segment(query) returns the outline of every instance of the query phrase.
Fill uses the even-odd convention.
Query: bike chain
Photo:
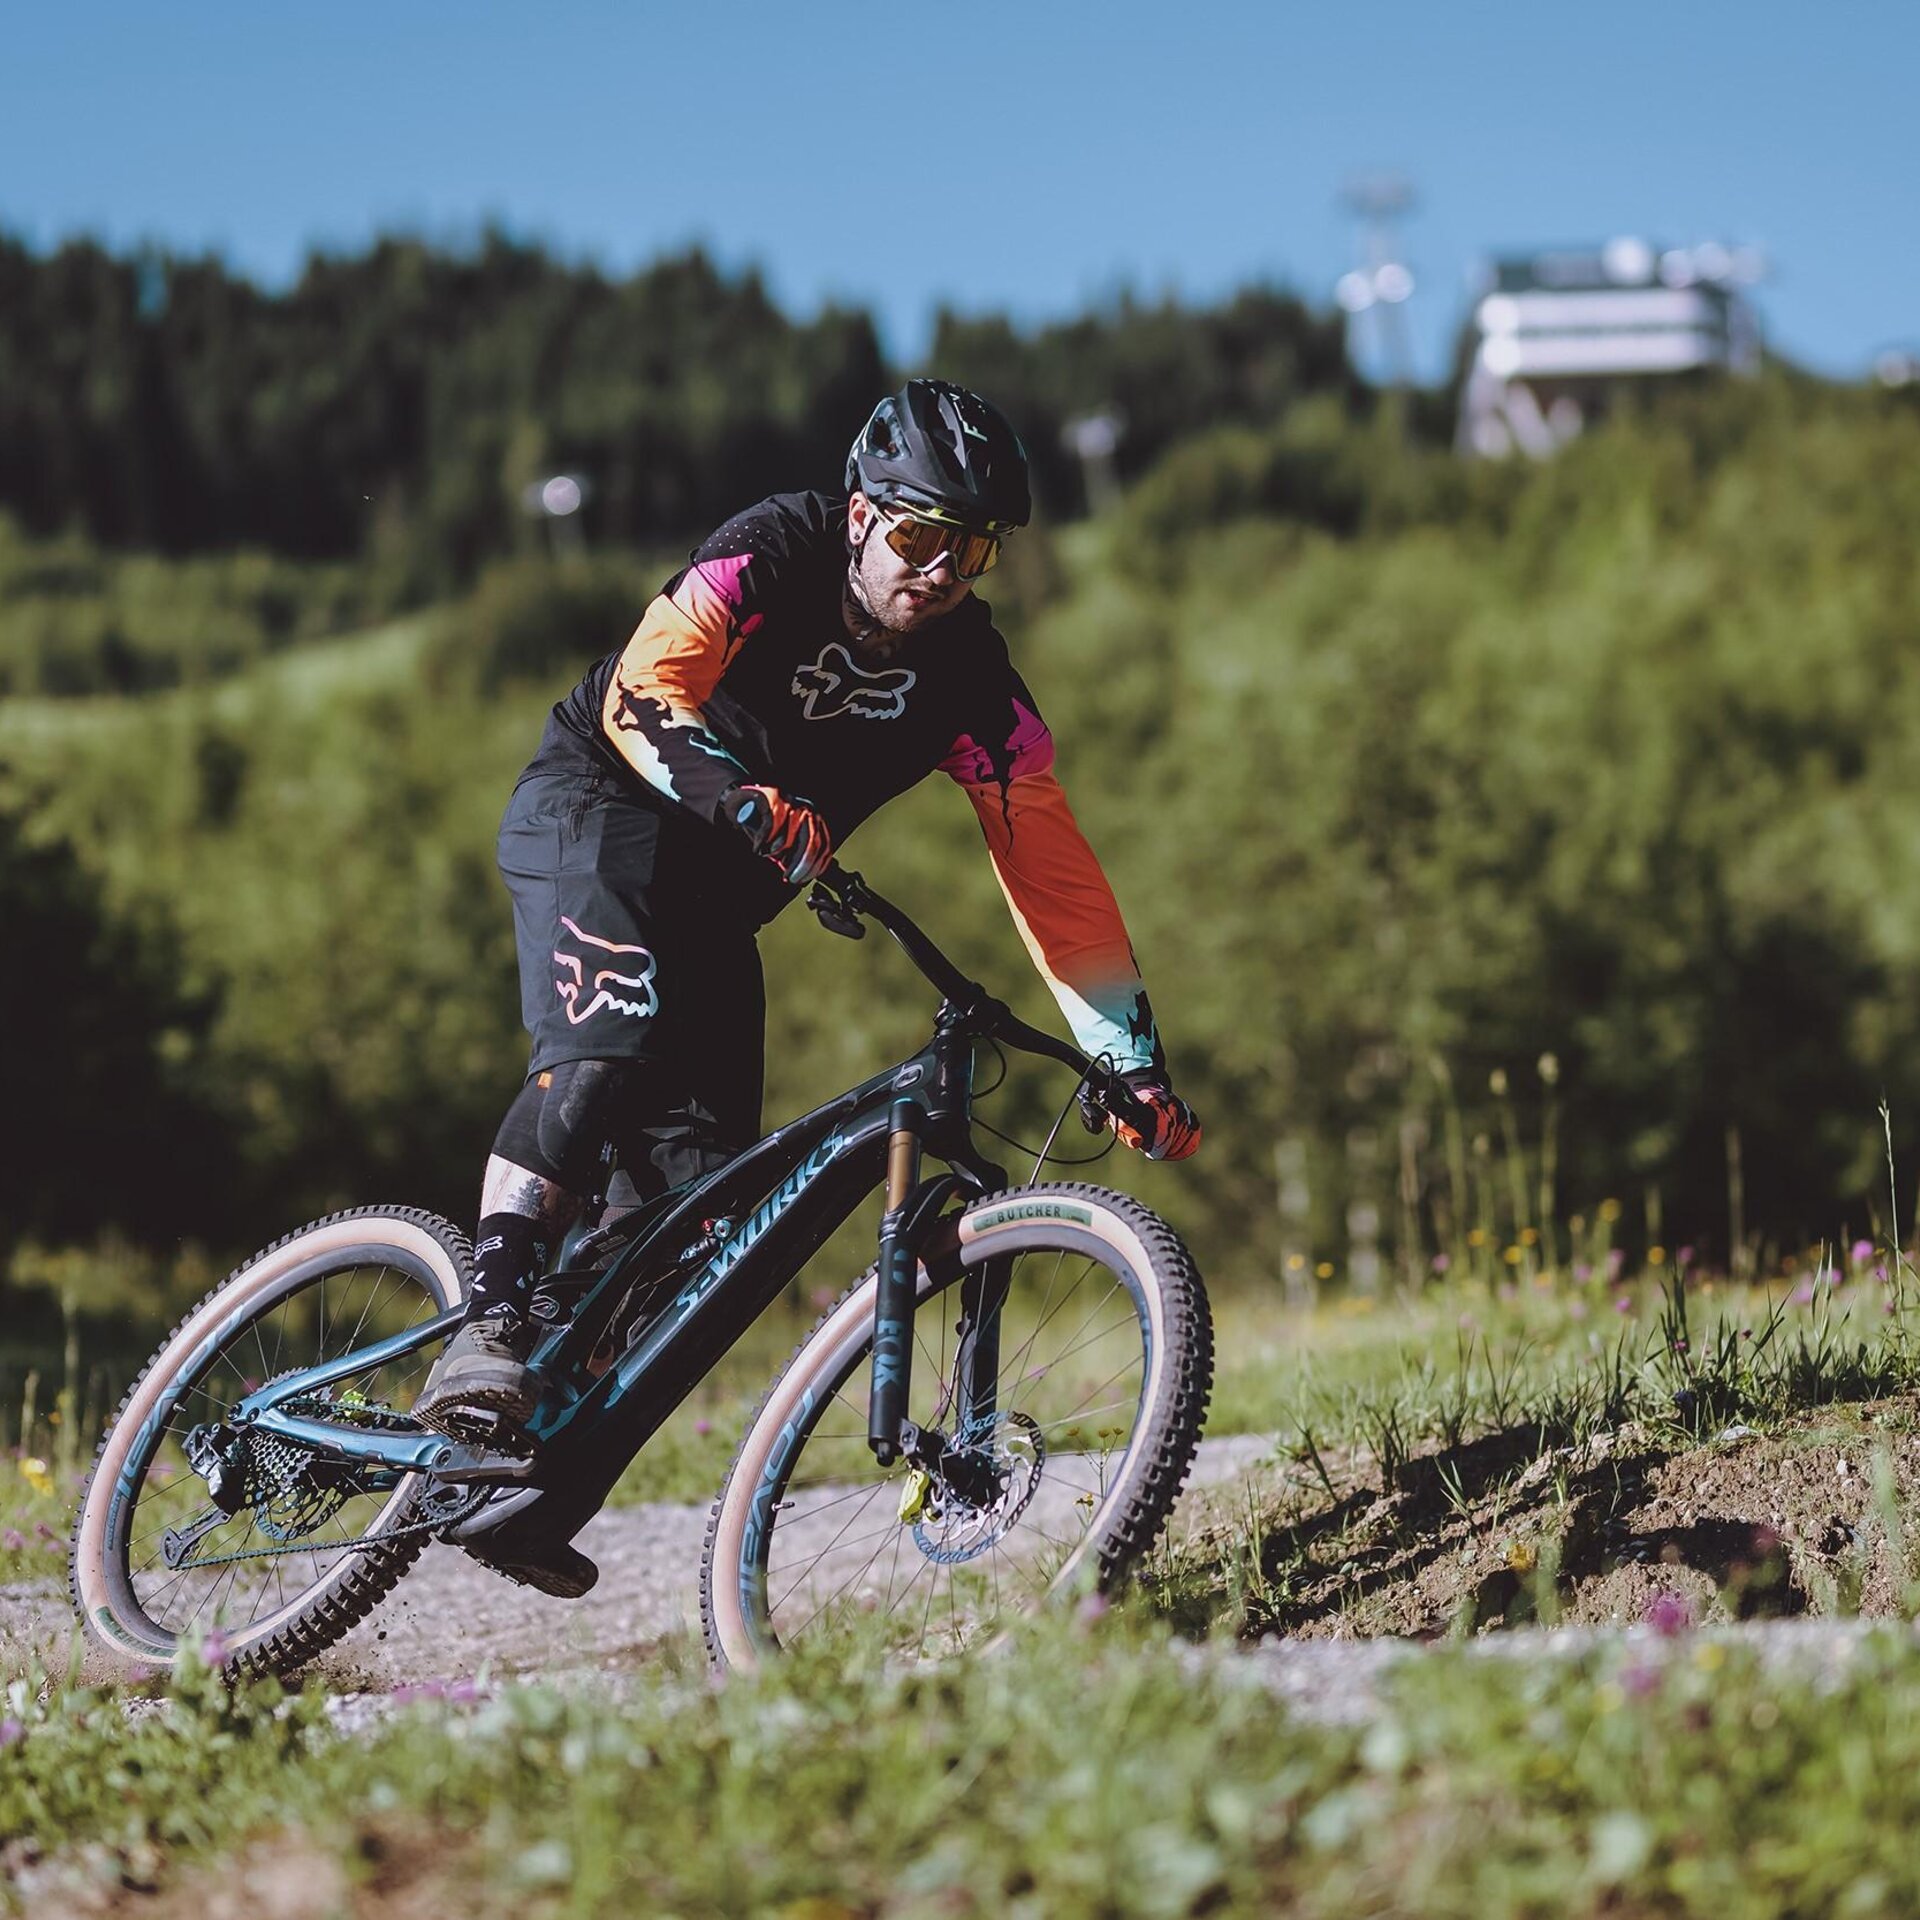
[[[414,1534],[438,1531],[468,1518],[482,1506],[492,1489],[482,1486],[468,1501],[441,1515],[394,1529],[374,1537],[317,1546],[297,1543],[258,1548],[242,1552],[185,1561],[183,1569],[196,1570],[248,1560],[304,1553],[308,1554],[369,1552]]]

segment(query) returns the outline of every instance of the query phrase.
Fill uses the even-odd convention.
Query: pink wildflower
[[[1864,1238],[1854,1242],[1850,1250],[1852,1262],[1856,1265],[1863,1265],[1872,1258],[1875,1250],[1873,1242]]]
[[[704,1437],[712,1432],[713,1424],[710,1419],[702,1417],[695,1420],[693,1430],[697,1436]]]
[[[1656,1667],[1635,1665],[1624,1669],[1620,1676],[1620,1685],[1624,1693],[1633,1698],[1644,1698],[1657,1691],[1662,1676]]]
[[[25,1549],[28,1544],[27,1538],[16,1529],[8,1528],[0,1537],[0,1546],[9,1551],[17,1552]]]
[[[1670,1638],[1682,1633],[1692,1626],[1694,1618],[1692,1603],[1686,1595],[1673,1590],[1663,1590],[1652,1597],[1643,1612],[1643,1622],[1661,1637]]]
[[[1632,1312],[1632,1302],[1626,1294],[1617,1295],[1614,1301],[1614,1310],[1623,1316]]]
[[[0,1749],[11,1746],[25,1737],[25,1727],[19,1719],[10,1716],[0,1720]]]
[[[201,1644],[200,1653],[203,1661],[209,1668],[218,1668],[224,1665],[228,1657],[230,1645],[228,1637],[224,1631],[216,1627],[208,1632]]]
[[[1451,1265],[1450,1256],[1443,1251],[1432,1257],[1430,1270],[1436,1274],[1444,1274],[1449,1270]]]

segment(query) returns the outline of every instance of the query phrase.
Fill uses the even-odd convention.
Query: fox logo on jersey
[[[918,678],[911,669],[886,669],[871,674],[857,665],[844,645],[830,642],[815,662],[797,669],[790,691],[804,698],[804,717],[810,720],[825,719],[848,713],[860,718],[889,719],[899,717],[905,710],[905,695]]]
[[[555,986],[571,1024],[578,1025],[603,1009],[642,1020],[658,1011],[659,999],[653,983],[657,964],[650,951],[642,946],[617,944],[586,933],[571,919],[562,915],[560,924],[588,952],[585,958],[556,948],[552,954],[557,968]]]

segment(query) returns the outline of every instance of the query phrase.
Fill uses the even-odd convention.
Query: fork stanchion
[[[914,1247],[903,1229],[909,1200],[919,1185],[922,1137],[927,1114],[918,1101],[906,1096],[894,1101],[890,1116],[886,1205],[880,1231],[868,1443],[879,1465],[890,1466],[898,1456],[910,1382],[912,1317],[917,1263]]]

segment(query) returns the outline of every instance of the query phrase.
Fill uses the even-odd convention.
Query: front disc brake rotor
[[[1008,1412],[968,1436],[953,1449],[972,1467],[986,1466],[997,1491],[987,1500],[969,1500],[958,1493],[944,1474],[936,1474],[913,1525],[913,1536],[922,1553],[935,1564],[958,1564],[976,1558],[1005,1538],[1029,1505],[1039,1485],[1045,1463],[1045,1442],[1039,1423],[1024,1413]]]

